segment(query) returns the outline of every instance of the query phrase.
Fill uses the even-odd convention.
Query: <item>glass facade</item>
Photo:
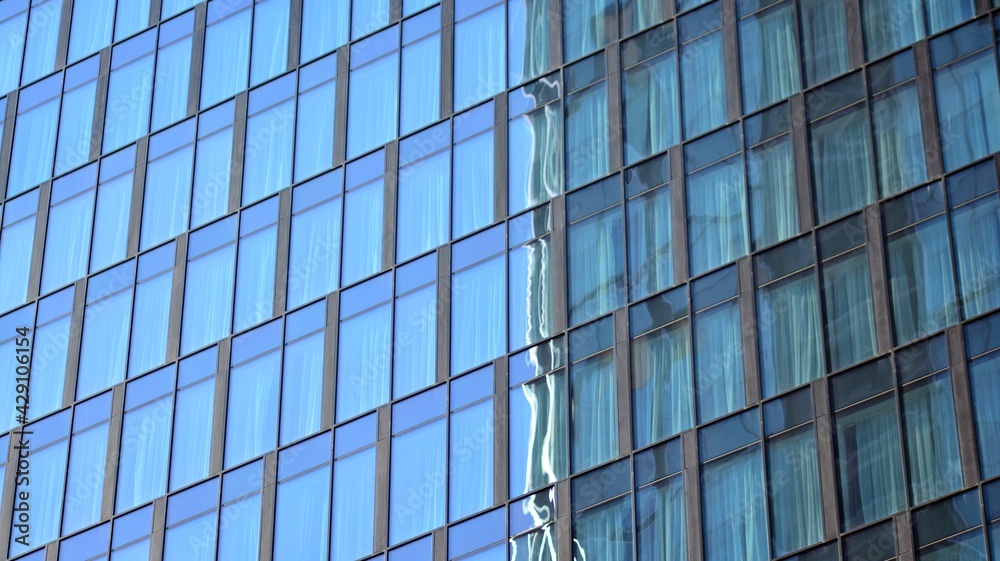
[[[0,375],[0,558],[31,561],[495,561],[1000,560],[1000,0],[2,0],[0,9]]]

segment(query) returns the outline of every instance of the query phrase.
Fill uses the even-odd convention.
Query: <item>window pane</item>
[[[77,397],[85,397],[125,380],[125,371],[133,293],[130,285],[128,290],[122,290],[116,294],[88,305],[84,315],[84,327],[81,345],[81,353],[78,376]],[[123,278],[121,283],[131,285],[131,278]],[[136,337],[148,335],[136,332]],[[61,398],[57,401],[61,404]]]
[[[510,121],[508,145],[508,160],[509,194],[508,211],[512,214],[550,199],[560,194],[563,190],[562,111],[560,104],[554,103]]]
[[[390,350],[391,346],[391,307],[386,304],[340,323],[337,386],[337,421],[345,420],[389,401]]]
[[[436,372],[437,320],[437,285],[433,284],[397,299],[393,355],[393,396],[399,397],[434,384]]]
[[[302,26],[301,31],[302,37],[300,62],[306,62],[332,51],[341,45],[347,43],[348,37],[349,12],[350,2],[333,2],[329,0],[303,0]]]
[[[926,6],[927,12],[927,21],[930,33],[933,34],[953,26],[964,21],[971,19],[975,16],[976,8],[973,0],[927,0]]]
[[[798,49],[792,3],[787,3],[780,7],[745,18],[740,21],[740,54],[743,84],[744,112],[750,112],[785,98],[799,90],[800,81],[799,74]]]
[[[107,153],[127,144],[148,133],[149,129],[149,120],[154,74],[154,56],[150,54],[112,71],[110,76],[106,117],[104,131],[103,151]]]
[[[791,138],[786,136],[779,141],[751,149],[747,153],[747,180],[749,184],[752,234],[754,248],[760,248],[780,242],[799,232],[798,201]]]
[[[567,409],[566,376],[564,372],[558,372],[510,390],[509,418],[509,459],[510,495],[515,496],[534,490],[566,477],[568,465],[567,450]]]
[[[161,20],[164,20],[185,10],[197,4],[199,0],[162,0]]]
[[[248,118],[247,126],[246,147],[242,201],[244,205],[261,199],[289,185],[292,177],[292,154],[295,112],[294,100],[288,100],[263,112]]]
[[[148,27],[150,11],[150,0],[135,0],[133,1],[124,1],[118,3],[115,27],[115,41],[128,37]],[[163,0],[164,7],[178,0]]]
[[[85,193],[51,207],[45,246],[45,259],[42,273],[41,293],[46,294],[86,275],[90,248],[90,238],[92,230],[95,193],[95,189],[88,189]]]
[[[705,466],[702,473],[703,515],[705,559],[709,561],[738,559],[755,560],[768,560],[766,518],[764,510],[764,481],[759,450],[757,446]]]
[[[277,241],[277,226],[273,225],[240,240],[239,247],[233,332],[242,330],[272,317],[275,291],[275,280]]]
[[[626,70],[623,78],[624,90],[624,146],[626,163],[632,163],[646,156],[660,152],[679,142],[679,97],[677,83],[677,51],[671,51]]]
[[[637,497],[636,515],[638,519],[638,561],[686,561],[687,553],[685,524],[684,489],[682,477],[674,477],[639,490]]]
[[[914,504],[922,503],[958,489],[962,487],[962,468],[959,454],[952,387],[949,375],[945,372],[935,376],[924,383],[913,384],[903,391],[903,414],[911,496]]]
[[[959,536],[953,537],[918,552],[917,560],[922,561],[942,561],[949,560],[972,561],[987,561],[984,539],[980,528]]]
[[[247,9],[208,26],[205,37],[205,48],[202,76],[201,108],[206,108],[233,95],[247,87],[250,37],[251,11]]]
[[[605,46],[616,38],[616,6],[614,0],[588,0],[580,3],[567,3],[563,5],[563,17],[564,61],[571,61]]]
[[[209,472],[215,390],[214,377],[177,392],[176,419],[173,435],[173,451],[171,459],[170,489],[177,489],[206,477]]]
[[[66,315],[62,318],[37,329],[34,334],[36,350],[33,354],[31,366],[29,389],[31,399],[28,418],[38,418],[61,407],[67,364],[68,347],[71,333],[70,316]]]
[[[1000,398],[1000,353],[995,353],[969,363],[969,373],[977,439],[979,446],[980,469],[984,480],[1000,473],[1000,447],[994,446],[1000,436],[1000,408],[994,407]],[[1000,548],[1000,543],[995,544]]]
[[[629,292],[631,300],[638,300],[670,286],[674,283],[671,236],[670,196],[668,187],[664,187],[630,200],[627,204],[628,218],[628,255],[630,288]]]
[[[381,269],[382,251],[381,241],[382,236],[383,202],[384,182],[380,179],[376,181],[347,193],[346,201],[343,249],[343,285],[349,284],[373,274]]]
[[[341,210],[341,199],[339,198],[296,214],[292,218],[288,281],[288,301],[287,308],[291,309],[335,290],[338,286],[340,258]]]
[[[806,430],[775,439],[768,444],[768,480],[772,484],[770,505],[773,549],[775,556],[780,556],[819,542],[824,536],[822,516],[823,508],[819,482],[815,433],[810,425]]]
[[[953,211],[951,224],[958,269],[959,283],[962,299],[963,318],[968,318],[1000,306],[1000,276],[996,275],[996,271],[1000,270],[1000,224],[997,219],[1000,209],[996,195],[992,195]]]
[[[141,239],[141,249],[148,249],[187,230],[193,172],[194,145],[192,144],[148,164],[146,176],[146,183],[144,191]]]
[[[811,153],[817,214],[820,223],[826,222],[860,208],[872,202],[874,190],[870,156],[871,147],[866,114],[860,107],[855,107],[832,118],[811,126]]]
[[[744,384],[743,362],[739,305],[735,299],[695,315],[695,380],[699,422],[705,422],[742,408],[746,403]]]
[[[504,310],[505,304],[505,264],[502,255],[453,275],[451,291],[452,301],[451,322],[452,326],[451,363],[451,373],[459,373],[494,359],[505,352],[505,336],[507,332]]]
[[[826,0],[801,0],[800,5],[800,16],[803,39],[803,56],[805,65],[807,86],[811,86],[847,71],[849,64],[847,45],[846,20],[843,4]]]
[[[353,4],[352,27],[351,37],[355,39],[368,34],[385,26],[389,23],[390,12],[388,0],[354,0]]]
[[[838,413],[836,417],[836,429],[839,481],[843,526],[849,529],[874,521],[894,513],[905,507],[898,424],[894,400],[891,396],[871,401],[849,411]]]
[[[187,115],[192,49],[192,38],[189,36],[177,42],[158,50],[156,69],[155,89],[153,101],[152,130],[158,130],[182,119]]]
[[[609,170],[607,83],[603,81],[598,84],[590,87],[583,91],[566,96],[566,147],[567,183],[570,188],[587,183],[607,174]]]
[[[551,238],[546,236],[509,251],[509,263],[510,289],[509,312],[510,323],[509,344],[512,350],[537,342],[552,335],[555,320],[553,308],[553,273]]]
[[[321,560],[327,558],[330,527],[330,469],[328,465],[277,485],[274,536],[274,551],[293,559],[310,560]]]
[[[217,513],[213,511],[166,530],[163,557],[163,561],[215,561],[214,540],[217,530]]]
[[[490,399],[453,413],[450,418],[450,458],[449,515],[451,520],[456,520],[485,509],[493,505],[494,426],[493,401]]]
[[[55,174],[58,175],[75,168],[87,162],[90,158],[94,112],[97,88],[97,81],[93,80],[74,90],[64,94],[60,122],[60,126],[55,163]]]
[[[540,75],[549,69],[549,11],[553,9],[548,0],[508,0],[508,59],[510,64],[508,75],[509,86],[513,86]],[[502,47],[502,43],[496,46]]]
[[[28,281],[34,236],[36,216],[34,212],[26,218],[20,221],[4,227],[0,236],[0,269],[6,272],[0,276],[0,310],[5,311],[25,302],[27,294]]]
[[[181,352],[185,354],[229,335],[233,310],[232,299],[234,279],[236,245],[232,244],[188,263],[185,292],[182,333]]]
[[[827,320],[826,331],[830,360],[830,370],[835,371],[874,355],[876,351],[876,345],[868,257],[866,253],[859,253],[836,261],[824,266],[823,275],[823,289]]]
[[[634,443],[636,448],[642,447],[685,430],[693,425],[691,369],[690,330],[686,323],[682,322],[636,339],[633,343],[633,409]]]
[[[53,157],[55,152],[57,123],[59,112],[59,98],[57,97],[17,116],[11,158],[7,189],[7,197],[21,193],[51,177]]]
[[[332,550],[331,555],[332,561],[352,561],[372,552],[374,536],[376,452],[375,446],[336,461],[334,471]]]
[[[73,436],[67,480],[65,508],[63,519],[62,534],[68,534],[97,522],[101,519],[101,510],[109,426],[106,422]]]
[[[220,521],[230,521],[225,524],[220,522],[218,554],[217,561],[239,561],[258,558],[259,538],[261,519],[261,495],[258,493],[247,498],[223,507],[220,514]]]
[[[493,221],[494,189],[493,183],[495,157],[494,153],[493,130],[489,130],[461,143],[455,145],[452,163],[452,171],[454,178],[452,198],[453,212],[452,238],[456,238],[488,225]]]
[[[52,541],[60,535],[59,524],[63,507],[63,503],[67,455],[70,440],[66,439],[58,443],[42,449],[31,451],[30,485],[17,485],[15,497],[22,492],[30,493],[30,509],[31,525],[29,535],[29,544],[35,545]],[[15,540],[19,533],[11,531],[10,556],[15,556],[29,549]]]
[[[727,121],[726,90],[723,57],[722,32],[717,31],[694,41],[681,48],[681,85],[684,107],[684,137],[690,138],[722,125]]]
[[[398,187],[396,261],[401,262],[447,242],[449,238],[448,210],[450,187],[450,151],[445,150],[402,168],[398,180]]]
[[[275,448],[278,416],[278,399],[281,359],[279,351],[273,351],[264,356],[232,369],[230,375],[225,454],[226,466],[233,466]]]
[[[623,228],[621,207],[614,207],[599,214],[592,216],[570,226],[568,235],[569,253],[569,293],[570,325],[577,325],[624,305],[625,301],[624,259],[622,253]]]
[[[129,369],[130,376],[146,371],[165,362],[173,276],[172,272],[167,272],[137,285],[135,300]]]
[[[320,331],[286,346],[283,380],[281,392],[282,397],[280,443],[285,444],[307,435],[317,432],[320,428],[320,415],[323,396],[322,388],[324,353],[324,332]]]
[[[295,169],[295,181],[299,181],[333,167],[334,113],[336,102],[336,81],[331,81],[298,96],[298,116],[296,128]]]
[[[758,316],[761,378],[763,394],[768,397],[815,379],[823,375],[823,341],[820,329],[820,316],[815,273],[809,273],[758,289]]]
[[[952,259],[944,216],[920,224],[904,234],[892,237],[887,243],[889,283],[893,313],[893,321],[897,343],[905,343],[953,324],[957,319],[952,268]]]
[[[575,473],[612,459],[618,456],[618,422],[617,418],[615,373],[613,353],[608,353],[600,357],[591,359],[574,365],[571,370],[572,426],[572,468]]]
[[[253,56],[250,73],[251,85],[259,84],[283,72],[288,64],[289,0],[265,0],[255,3],[254,34],[252,50]]]
[[[447,425],[444,418],[392,438],[390,495],[389,502],[389,544],[396,544],[444,524],[445,500],[446,454],[447,447],[446,438]],[[412,496],[418,496],[421,500],[413,501]]]
[[[126,247],[128,235],[132,188],[133,188],[133,173],[129,173],[104,183],[98,188],[90,268],[90,272],[95,272],[123,259],[126,255]]]
[[[873,101],[872,112],[878,174],[881,196],[886,197],[926,181],[925,153],[916,84],[912,84],[895,91],[892,95]]]
[[[58,39],[63,0],[50,0],[46,2],[35,2],[30,11],[30,17],[28,23],[29,32],[25,33],[25,42],[22,84],[28,84],[50,73],[55,69]]]
[[[199,140],[197,146],[197,157],[195,165],[191,223],[192,228],[205,224],[227,212],[230,184],[230,176],[232,169],[233,128],[230,126],[212,135]]]
[[[665,18],[665,5],[661,2],[657,0],[620,0],[620,4],[622,17],[622,29],[623,36],[627,36],[652,26],[661,21]]]
[[[699,274],[736,259],[747,253],[746,196],[742,159],[737,157],[690,175],[687,184],[687,193],[689,249],[691,274]]]
[[[924,34],[924,19],[920,0],[863,0],[862,5],[862,18],[867,60],[874,60],[911,44],[923,38]]]
[[[610,561],[631,561],[633,557],[632,505],[631,494],[607,503],[573,516],[573,533],[574,551],[578,551],[581,559],[598,559]]]
[[[402,86],[403,92],[400,111],[400,134],[406,134],[438,119],[440,109],[441,37],[439,32],[434,34],[402,49]]]
[[[995,57],[992,51],[986,51],[936,71],[934,75],[940,133],[945,170],[950,171],[993,152],[1000,151],[1000,129],[988,125],[1000,119],[1000,86],[998,82]]]
[[[4,20],[0,21],[0,36],[16,38],[7,42],[7,48],[0,52],[0,95],[16,89],[19,84],[19,79],[24,48],[25,27],[28,19],[28,10]]]
[[[454,109],[457,111],[496,94],[504,89],[505,61],[505,26],[504,5],[501,4],[456,24],[455,28]]]
[[[352,158],[384,144],[394,138],[397,133],[397,116],[399,88],[399,55],[396,51],[391,54],[359,68],[352,70],[349,79],[349,99],[347,157]]]
[[[171,395],[157,400],[150,404],[125,414],[123,423],[122,440],[127,444],[122,446],[117,484],[116,506],[115,511],[119,513],[163,495],[166,491],[173,400]]]

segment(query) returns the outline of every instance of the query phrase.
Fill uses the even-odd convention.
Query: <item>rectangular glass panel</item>
[[[493,412],[493,400],[489,399],[453,413],[450,418],[450,457],[449,516],[451,520],[456,520],[485,509],[493,504],[494,417]]]
[[[671,51],[627,69],[623,78],[623,109],[624,147],[626,164],[634,162],[646,156],[660,152],[679,142],[680,135],[679,100],[676,51]]]
[[[691,367],[690,330],[686,322],[680,322],[663,329],[635,339],[633,343],[633,410],[634,442],[636,449],[678,433],[693,425]]]
[[[764,500],[765,487],[759,447],[755,446],[725,458],[706,465],[702,473],[703,523],[705,543],[705,560],[718,561],[737,559],[761,561],[768,559],[766,519]]]
[[[722,125],[727,121],[726,89],[723,56],[722,34],[720,30],[700,38],[682,47],[681,52],[681,91],[684,107],[684,138],[690,138]]]
[[[374,446],[360,452],[337,460],[334,467],[334,476],[331,561],[353,561],[372,552],[374,537],[376,450]]]
[[[934,376],[928,380],[911,385],[903,390],[903,419],[906,441],[907,460],[911,497],[914,504],[923,503],[960,488],[963,482],[961,460],[959,454],[954,403],[950,376],[946,372]]]
[[[820,309],[814,271],[758,289],[757,298],[762,389],[765,396],[771,396],[822,376],[824,372],[823,357],[823,341],[820,325]]]
[[[687,207],[690,267],[692,275],[702,273],[743,256],[748,252],[747,235],[746,192],[742,157],[736,157],[727,161],[699,171],[690,175],[687,182]]]
[[[943,215],[918,225],[908,232],[891,237],[887,244],[887,260],[894,327],[897,343],[905,343],[955,323],[957,319],[951,252],[948,242],[947,228]]]
[[[510,422],[509,489],[510,496],[516,496],[539,488],[566,477],[568,468],[567,439],[567,411],[566,374],[561,371],[510,390],[509,399]]]
[[[173,395],[168,395],[138,409],[126,413],[123,420],[122,438],[123,444],[119,464],[115,512],[119,513],[163,495],[166,491],[173,403]]]
[[[633,557],[633,528],[631,495],[627,495],[574,515],[572,520],[574,549],[584,559],[598,559],[610,561],[631,561]]]
[[[969,370],[974,415],[975,415],[977,441],[979,445],[980,467],[984,479],[1000,474],[1000,449],[995,444],[1000,436],[1000,409],[994,406],[1000,399],[1000,353],[994,353],[970,363]],[[995,546],[1000,547],[999,541]]]
[[[786,4],[742,19],[739,24],[740,38],[740,56],[743,85],[744,112],[750,112],[785,98],[799,90],[800,85],[798,51],[798,42],[796,37],[793,4]]]
[[[926,172],[924,144],[916,85],[910,84],[895,91],[890,95],[874,101],[872,105],[872,123],[875,140],[876,158],[880,191],[883,198],[902,191],[925,181],[927,177]]]
[[[994,51],[985,51],[935,71],[934,75],[941,142],[945,170],[950,171],[1000,149],[1000,129],[987,125],[1000,119],[1000,85],[998,81]]]
[[[453,275],[451,288],[452,306],[451,318],[452,328],[451,355],[451,373],[459,373],[494,359],[504,353],[507,329],[504,311],[506,296],[505,277],[505,259],[501,256],[486,261]]]
[[[773,439],[767,446],[768,462],[768,479],[773,484],[770,505],[772,537],[772,548],[775,556],[781,556],[819,542],[824,536],[822,516],[823,508],[819,484],[818,465],[815,434],[811,424],[807,429]]]
[[[389,494],[389,544],[395,544],[445,524],[445,488],[447,443],[446,438],[447,427],[446,420],[442,418],[392,438],[391,480]],[[414,495],[421,497],[421,501],[411,501]]]
[[[503,90],[505,83],[505,46],[506,40],[505,19],[505,5],[499,4],[455,25],[454,107],[456,111],[470,106]]]
[[[609,144],[607,82],[603,81],[580,92],[568,95],[566,99],[566,178],[567,188],[572,188],[589,182],[607,174],[609,170]]]
[[[1000,277],[996,273],[1000,268],[1000,225],[996,218],[1000,213],[1000,203],[994,194],[952,211],[951,226],[957,264],[962,306],[963,318],[969,318],[993,309],[1000,307]]]
[[[618,453],[618,423],[617,418],[614,353],[607,353],[602,356],[586,360],[571,366],[572,445],[572,471],[576,473],[617,457]]]
[[[623,228],[621,207],[617,206],[571,225],[568,232],[569,301],[570,325],[577,325],[621,306],[625,303],[624,257],[622,253]]]

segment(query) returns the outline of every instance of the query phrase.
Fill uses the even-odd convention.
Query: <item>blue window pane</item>
[[[671,286],[674,282],[671,236],[670,196],[668,188],[664,187],[630,200],[627,205],[628,219],[628,264],[630,284],[629,291],[632,300],[640,299]]]
[[[232,300],[235,266],[236,245],[230,245],[188,263],[181,340],[181,352],[186,353],[216,341],[230,334],[233,307]]]
[[[820,327],[820,312],[815,276],[812,272],[783,280],[758,290],[758,316],[762,391],[765,396],[770,396],[820,377],[824,373],[823,358],[823,342]]]
[[[959,453],[951,377],[946,372],[919,383],[913,384],[903,390],[903,419],[910,490],[910,495],[914,504],[920,504],[961,488],[963,483],[961,459]]]
[[[633,418],[635,447],[641,447],[678,433],[693,425],[693,414],[691,371],[690,330],[687,324],[682,322],[633,340]]]
[[[97,522],[101,519],[101,506],[108,439],[108,422],[102,424],[73,436],[67,480],[66,497],[63,519],[62,534],[68,534]]]
[[[683,477],[674,477],[646,487],[638,491],[637,498],[636,512],[638,531],[638,561],[687,561],[685,525]]]
[[[344,420],[371,409],[388,401],[391,339],[391,307],[387,304],[374,309],[342,322],[340,326],[337,381],[337,420]]]
[[[300,61],[305,62],[332,51],[347,42],[348,38],[349,11],[350,3],[345,1],[315,0],[304,0],[303,4],[302,27],[301,31],[302,37]]]
[[[129,376],[144,372],[163,363],[166,357],[173,273],[167,272],[140,283],[136,288],[129,368]]]
[[[70,337],[70,317],[68,315],[38,328],[34,334],[34,343],[41,352],[36,351],[32,359],[29,389],[31,398],[29,418],[38,418],[61,407]]]
[[[620,9],[622,16],[622,32],[623,36],[628,36],[652,26],[664,20],[665,18],[665,6],[662,2],[655,0],[620,0]]]
[[[874,60],[922,39],[924,35],[924,16],[920,0],[863,0],[862,5],[862,19],[867,59]]]
[[[146,134],[149,129],[149,120],[154,72],[154,56],[148,55],[112,71],[110,78],[103,146],[104,152],[110,152],[133,141]]]
[[[681,60],[681,92],[684,104],[684,137],[690,138],[722,125],[727,121],[726,90],[721,31],[717,31],[682,47]]]
[[[490,507],[493,503],[493,469],[494,429],[493,401],[490,399],[453,413],[450,418],[450,458],[449,515],[451,520],[456,520]]]
[[[568,470],[568,412],[565,372],[561,371],[510,390],[509,395],[509,495],[516,496],[534,490],[566,477]]]
[[[245,155],[244,180],[242,198],[243,204],[254,202],[289,185],[292,173],[292,153],[295,112],[294,100],[290,100],[273,107],[248,119]]]
[[[710,561],[735,559],[758,560],[768,559],[767,544],[766,515],[764,511],[764,480],[759,449],[755,447],[705,466],[702,473],[703,515],[705,559]],[[734,516],[737,511],[742,514]]]
[[[249,62],[251,11],[247,9],[208,26],[205,38],[205,51],[202,76],[201,107],[206,108],[223,100],[246,88],[249,75]]]
[[[320,331],[286,346],[285,350],[283,384],[281,392],[282,397],[280,442],[284,444],[318,431],[320,427],[320,418],[323,395],[324,332]]]
[[[890,238],[887,244],[887,260],[894,329],[897,343],[905,343],[955,323],[957,319],[951,252],[948,242],[947,227],[942,216],[920,224],[908,232]]]
[[[454,107],[456,111],[472,105],[479,101],[490,97],[503,90],[505,85],[505,12],[504,5],[500,4],[469,19],[457,23],[455,27]]]
[[[15,492],[17,497],[22,491],[30,495],[30,515],[31,519],[28,543],[33,546],[55,540],[60,534],[59,524],[63,507],[67,455],[70,441],[66,439],[51,446],[31,452],[30,485],[17,485]],[[10,553],[12,557],[20,554],[30,549],[16,540],[20,533],[16,530],[11,532]]]
[[[91,272],[101,270],[112,264],[122,260],[126,256],[133,177],[131,172],[106,182],[98,187],[90,268]]]
[[[351,71],[349,82],[349,98],[347,152],[348,158],[352,158],[384,144],[395,137],[397,132],[397,115],[399,91],[399,53],[397,51],[364,66]]]
[[[768,246],[793,236],[799,231],[797,187],[795,177],[793,149],[791,139],[787,136],[773,143],[769,143],[747,151],[747,180],[750,193],[750,205],[753,246],[757,248]]]
[[[510,324],[509,331],[509,344],[511,349],[517,349],[549,337],[553,333],[555,318],[553,308],[553,281],[552,248],[551,238],[547,236],[510,251],[509,256],[509,283],[510,288],[509,311]]]
[[[927,16],[927,21],[930,33],[933,34],[973,18],[976,12],[975,4],[973,0],[927,0],[926,4]]]
[[[445,150],[401,169],[398,181],[398,197],[396,259],[399,263],[447,242],[449,238],[448,210],[451,172],[450,168],[451,156],[450,151]]]
[[[572,428],[573,440],[571,445],[572,453],[572,469],[575,473],[612,459],[618,456],[616,389],[613,354],[608,352],[602,356],[584,361],[573,366],[571,370]]]
[[[570,325],[577,325],[623,305],[625,301],[624,260],[622,253],[623,227],[620,207],[616,207],[572,225],[569,232],[569,291]]]
[[[274,537],[274,550],[293,559],[310,560],[325,560],[328,555],[330,524],[330,469],[328,465],[278,484],[276,502]]]
[[[824,535],[822,519],[823,506],[820,492],[815,434],[810,426],[808,429],[770,442],[767,448],[769,481],[774,482],[785,480],[785,485],[774,485],[770,503],[771,511],[772,545],[776,557],[822,541]]]
[[[504,311],[505,297],[505,264],[502,256],[482,263],[453,275],[451,290],[452,304],[451,320],[452,326],[451,367],[452,373],[459,373],[494,359],[504,353],[507,328]]]
[[[26,299],[36,219],[35,208],[31,208],[31,213],[26,218],[5,225],[0,236],[0,269],[7,272],[0,277],[0,310],[5,311],[23,303]],[[37,208],[37,196],[28,195],[29,199],[22,199]],[[7,203],[6,209],[9,214],[14,203]]]
[[[150,11],[150,0],[134,0],[128,1],[118,2],[114,37],[115,41],[123,39],[136,33],[148,27]],[[166,8],[173,0],[165,0],[163,4]]]
[[[31,10],[28,25],[31,31],[26,34],[22,75],[22,84],[28,84],[43,76],[47,75],[55,69],[58,38],[62,9],[62,0],[50,0],[46,2],[36,3]]]
[[[389,544],[396,544],[444,524],[445,500],[446,455],[447,449],[446,434],[447,428],[444,418],[392,438],[390,495],[389,500]],[[420,497],[421,501],[412,501],[414,494]]]
[[[25,31],[28,18],[28,12],[26,8],[24,11],[10,16],[6,19],[0,20],[0,36],[13,38],[7,42],[7,48],[0,52],[0,95],[18,88],[21,71],[21,65],[23,56]]]
[[[367,449],[336,461],[334,470],[332,550],[331,561],[352,561],[371,552],[373,548],[374,533],[376,452],[374,446]]]
[[[563,5],[563,29],[564,61],[571,61],[605,46],[616,38],[616,4],[614,0],[590,0],[580,3],[567,3]]]
[[[337,198],[296,214],[292,216],[288,286],[288,309],[293,308],[335,290],[338,286],[340,259],[341,212],[341,199]]]
[[[197,4],[200,0],[162,0],[161,19],[164,20],[185,10]]]
[[[1000,353],[994,353],[972,362],[969,366],[971,389],[976,426],[976,435],[979,446],[980,468],[984,479],[1000,474],[1000,449],[994,445],[1000,435],[1000,410],[992,405],[998,402],[990,400],[1000,399]]]
[[[69,44],[68,59],[69,64],[79,60],[92,53],[96,52],[111,43],[111,35],[115,14],[115,0],[74,0]]]
[[[277,227],[273,225],[240,240],[234,315],[234,332],[242,330],[272,317],[274,295],[277,243]]]
[[[512,86],[538,76],[549,69],[549,12],[554,9],[547,0],[508,0],[508,7],[508,83]],[[488,46],[500,48],[502,53],[502,42],[494,45],[491,41]],[[502,26],[496,29],[502,33]],[[577,4],[573,8],[580,9]]]
[[[740,23],[740,56],[743,85],[744,112],[750,112],[785,98],[798,91],[800,86],[798,54],[798,43],[796,36],[793,5],[786,5],[745,18]]]
[[[307,92],[300,94],[298,100],[298,118],[296,128],[295,171],[295,182],[312,176],[333,166],[334,120],[334,111],[336,99],[336,82],[331,81]]]
[[[127,444],[122,446],[117,484],[116,506],[115,511],[119,513],[163,495],[166,491],[173,400],[171,395],[125,414],[123,424],[122,441]]]
[[[633,557],[633,527],[631,494],[573,516],[573,539],[575,547],[583,559],[599,559],[611,561],[631,561]]]
[[[124,380],[129,337],[129,321],[131,316],[133,292],[131,288],[131,278],[112,279],[119,287],[128,286],[128,290],[122,290],[104,299],[96,301],[87,306],[84,316],[84,329],[82,338],[77,390],[77,397],[88,396]]]
[[[687,186],[689,250],[692,274],[698,274],[734,260],[747,253],[746,196],[742,162],[740,158],[736,158],[690,175]]]
[[[813,85],[845,72],[849,66],[847,47],[846,19],[844,5],[824,0],[802,0],[800,7],[800,19],[802,27],[802,53],[806,74],[807,85]]]
[[[111,561],[143,561],[149,558],[150,542],[148,538],[138,542],[124,547],[113,552],[111,556]]]
[[[566,180],[568,189],[583,184],[608,174],[609,169],[608,124],[607,88],[606,82],[602,82],[581,92],[566,96]]]
[[[871,138],[869,132],[866,113],[862,108],[856,107],[811,127],[811,155],[813,167],[814,190],[816,194],[816,212],[821,223],[841,216],[872,202],[874,195],[874,180],[871,167]]]
[[[197,144],[197,153],[194,176],[194,189],[191,214],[191,228],[205,224],[226,213],[230,186],[230,177],[232,169],[233,127],[229,126],[220,131],[199,140]]]
[[[52,165],[56,144],[56,130],[59,111],[59,98],[56,97],[18,115],[15,128],[7,190],[8,197],[21,193],[51,177]]]
[[[225,466],[233,466],[275,448],[277,432],[279,383],[280,377],[281,357],[279,352],[275,351],[232,369],[230,375],[225,454]]]
[[[872,124],[874,133],[880,194],[885,197],[902,191],[926,180],[925,153],[916,84],[911,84],[896,91],[892,95],[874,101],[872,105]]]
[[[623,77],[624,134],[625,163],[632,163],[646,156],[660,152],[679,142],[680,110],[677,80],[677,56],[675,50],[627,69]]]
[[[934,77],[937,96],[938,119],[945,170],[950,171],[993,152],[1000,151],[1000,129],[989,125],[1000,119],[1000,86],[998,82],[995,55],[990,51],[986,51],[936,71]]]
[[[209,469],[215,392],[215,379],[209,379],[177,392],[176,415],[173,436],[173,451],[171,459],[170,489],[177,489],[206,477],[209,473]]]
[[[64,94],[63,99],[55,164],[55,174],[58,175],[75,168],[87,162],[90,158],[93,123],[94,119],[93,112],[97,89],[97,80],[82,85],[78,88]]]
[[[283,72],[287,66],[288,56],[289,12],[289,0],[264,0],[255,4],[253,45],[252,49],[253,57],[250,73],[251,85],[259,84]]]
[[[437,307],[437,285],[433,284],[401,297],[396,301],[395,340],[394,348],[393,395],[397,397],[409,394],[434,383],[436,370],[437,325],[436,319]]]
[[[155,90],[153,99],[152,118],[152,129],[157,130],[179,121],[186,116],[188,103],[192,46],[192,37],[188,36],[175,43],[159,49],[156,67]]]
[[[144,192],[141,237],[141,249],[148,249],[187,230],[191,191],[194,169],[194,144],[182,148],[148,164]]]
[[[488,131],[455,145],[453,160],[453,214],[452,237],[457,238],[487,225],[493,221],[493,198],[494,152],[493,131]]]
[[[346,196],[346,203],[344,225],[342,284],[346,285],[371,275],[381,269],[382,250],[381,241],[384,186],[380,179],[369,184],[351,191]]]
[[[1000,224],[996,218],[1000,213],[1000,205],[995,194],[957,209],[953,211],[951,225],[958,268],[959,284],[961,290],[963,317],[967,318],[1000,307],[1000,277],[990,272],[1000,270]]]
[[[217,515],[215,511],[198,517],[166,530],[163,557],[163,561],[211,561],[215,560],[214,551],[214,540],[217,530]]]
[[[406,134],[438,119],[440,107],[441,35],[436,33],[402,49],[402,93],[400,113],[400,134]]]
[[[827,322],[826,327],[830,360],[829,371],[838,370],[876,354],[876,343],[868,257],[865,252],[827,263],[823,270],[823,292],[825,301]]]
[[[746,402],[744,379],[739,304],[733,300],[697,314],[694,321],[696,390],[699,422],[705,422],[742,408]]]
[[[89,190],[68,200],[62,202],[51,208],[45,247],[45,258],[40,293],[44,294],[80,278],[86,274],[90,248],[90,237],[92,232],[95,190]]]
[[[260,528],[261,520],[261,495],[258,493],[240,501],[224,506],[220,513],[220,520],[229,521],[229,524],[220,524],[218,552],[217,561],[241,561],[258,558]]]
[[[563,192],[564,165],[562,145],[563,135],[563,126],[561,104],[555,103],[510,121],[508,144],[508,167],[509,185],[508,212],[514,213],[550,199]]]
[[[353,3],[353,12],[351,30],[352,40],[368,34],[389,24],[390,10],[388,0],[355,0]]]

